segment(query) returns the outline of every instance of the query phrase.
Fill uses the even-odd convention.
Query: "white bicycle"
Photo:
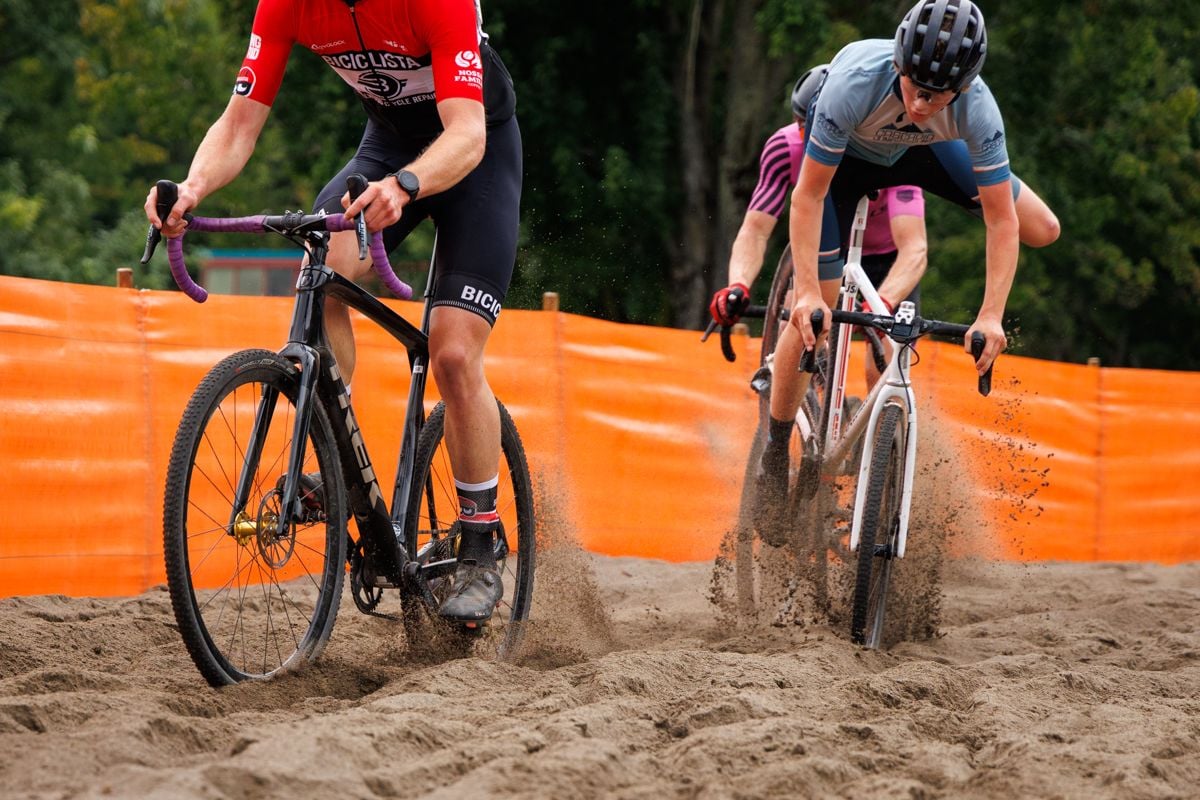
[[[762,546],[774,538],[757,529],[755,474],[765,438],[765,416],[756,436],[747,467],[735,556],[736,586],[739,610],[757,612],[769,605],[776,619],[790,615],[805,584],[819,610],[829,614],[829,563],[841,563],[851,570],[850,631],[853,642],[877,649],[883,643],[889,586],[895,564],[906,553],[916,459],[918,414],[910,373],[915,342],[929,333],[963,340],[969,326],[921,318],[912,302],[902,302],[893,315],[857,312],[864,303],[872,309],[886,308],[860,263],[869,198],[863,197],[856,210],[842,286],[826,348],[814,357],[810,352],[800,367],[814,376],[796,419],[785,520],[792,529],[786,539],[792,560],[783,587],[770,587]],[[792,298],[793,269],[786,252],[776,273],[764,315],[763,359],[751,385],[766,398],[775,368],[773,350],[782,326],[787,324]],[[846,394],[852,334],[856,326],[866,332],[881,376],[862,403]],[[976,332],[971,345],[976,360],[984,348],[984,338]],[[979,379],[980,394],[990,393],[991,369]],[[810,322],[819,332],[823,315],[818,311]],[[879,337],[890,339],[894,344],[886,348]]]

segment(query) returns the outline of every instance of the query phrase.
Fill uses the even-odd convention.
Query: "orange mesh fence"
[[[0,455],[6,470],[0,494],[0,594],[130,595],[163,581],[161,516],[167,459],[182,409],[205,372],[222,357],[240,348],[281,346],[290,319],[291,299],[214,296],[200,307],[176,292],[144,292],[0,277]],[[733,518],[758,409],[747,379],[757,363],[757,340],[738,338],[739,362],[727,365],[714,341],[701,347],[696,332],[623,325],[551,312],[505,310],[488,347],[488,378],[519,426],[540,493],[543,525],[562,528],[593,552],[686,561],[712,558]],[[950,431],[968,466],[964,475],[990,520],[996,553],[1004,558],[1179,561],[1200,558],[1200,495],[1191,487],[1200,470],[1200,374],[1105,369],[1005,357],[991,399],[976,396],[970,361],[955,346],[926,343],[914,372],[921,390],[922,423]],[[407,356],[394,340],[365,320],[356,324],[359,359],[353,389],[360,424],[382,484],[393,482],[408,382]],[[394,303],[410,320],[419,317],[417,304]]]

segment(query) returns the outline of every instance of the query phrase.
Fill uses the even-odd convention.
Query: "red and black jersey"
[[[515,100],[510,77],[483,34],[478,0],[358,0],[352,6],[344,0],[259,0],[249,47],[233,90],[238,94],[271,106],[278,91],[292,46],[298,44],[318,55],[356,91],[371,117],[402,136],[434,136],[442,129],[435,103],[448,98],[466,98],[485,102],[489,125],[511,118]]]

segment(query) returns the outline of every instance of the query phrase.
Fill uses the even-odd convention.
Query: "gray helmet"
[[[796,81],[791,93],[791,105],[794,116],[804,123],[806,119],[808,108],[817,90],[824,80],[830,64],[823,64],[809,69]]]
[[[982,11],[970,0],[918,0],[902,21],[895,34],[894,61],[901,74],[908,77],[918,86],[933,91],[957,91],[964,88],[979,74],[986,56],[987,38]]]

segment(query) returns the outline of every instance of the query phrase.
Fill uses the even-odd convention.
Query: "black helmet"
[[[806,119],[808,108],[817,90],[822,83],[829,68],[829,64],[823,64],[809,69],[796,81],[791,93],[791,105],[794,116],[804,123]]]
[[[978,6],[969,0],[918,0],[898,27],[895,37],[894,60],[901,74],[908,77],[920,87],[933,91],[962,90],[980,73],[986,55],[987,39],[983,16]]]

